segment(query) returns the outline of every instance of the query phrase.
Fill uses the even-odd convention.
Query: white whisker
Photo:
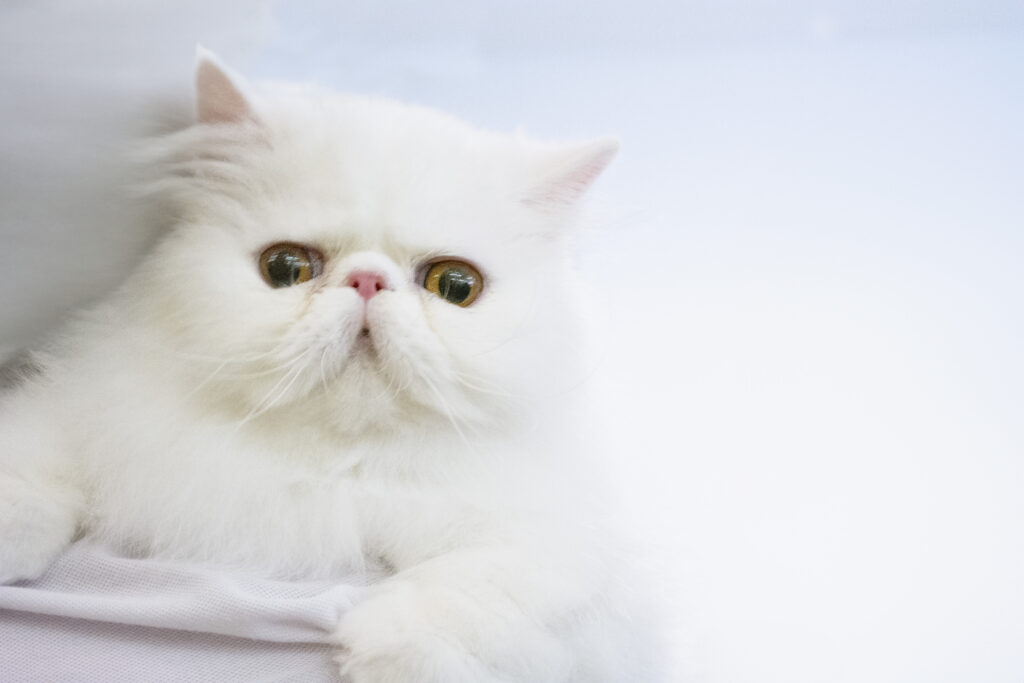
[[[312,347],[287,364],[293,367],[280,378],[261,401],[256,404],[235,426],[233,433],[237,433],[242,427],[253,419],[263,414],[277,406],[282,398],[286,395],[302,373],[305,367],[297,363],[311,354],[314,349]],[[286,385],[278,391],[282,384]]]
[[[331,347],[326,345],[321,353],[319,365],[321,384],[326,394],[329,390],[324,364],[326,359],[327,354]]]
[[[458,424],[458,421],[448,402],[440,391],[436,386],[425,374],[414,368],[418,376],[424,383],[434,394],[444,411],[444,412],[455,431],[463,442],[470,450],[474,450],[474,447]]]

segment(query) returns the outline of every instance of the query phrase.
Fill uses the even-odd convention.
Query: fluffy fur
[[[75,535],[85,533],[132,555],[217,563],[282,578],[323,578],[370,571],[384,574],[367,599],[344,616],[336,632],[341,670],[354,682],[651,681],[650,641],[623,585],[594,435],[581,390],[588,373],[567,248],[578,198],[615,153],[613,140],[562,147],[477,131],[437,112],[387,101],[280,87],[255,95],[205,53],[197,71],[198,124],[149,143],[143,153],[155,171],[146,188],[171,227],[157,248],[109,299],[81,316],[33,359],[32,370],[0,402],[0,581],[36,577]],[[480,299],[467,309],[452,305],[422,288],[422,265],[443,254],[473,262],[487,278]],[[266,246],[283,241],[315,246],[324,256],[324,273],[300,285],[275,290],[262,280],[256,260]],[[388,288],[365,302],[346,279],[361,269],[380,274]]]

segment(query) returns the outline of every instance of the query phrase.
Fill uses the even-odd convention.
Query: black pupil
[[[438,282],[438,290],[441,296],[450,302],[456,304],[461,303],[467,299],[471,294],[475,279],[470,273],[448,267],[440,276]]]
[[[275,286],[281,287],[294,285],[298,280],[304,261],[300,256],[288,251],[280,251],[269,257],[267,264],[268,277]]]

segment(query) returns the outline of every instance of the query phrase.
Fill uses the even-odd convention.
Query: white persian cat
[[[567,249],[577,201],[617,151],[615,141],[557,146],[477,131],[434,111],[387,101],[280,87],[254,93],[206,52],[197,63],[197,125],[150,142],[145,150],[157,172],[148,187],[171,227],[153,252],[110,298],[79,317],[32,359],[33,371],[0,401],[0,582],[36,577],[77,535],[87,535],[126,554],[237,566],[277,578],[332,578],[363,572],[383,575],[361,602],[343,616],[335,633],[342,673],[355,683],[614,682],[653,680],[645,611],[631,608],[600,473],[600,442],[582,404],[588,372]]]

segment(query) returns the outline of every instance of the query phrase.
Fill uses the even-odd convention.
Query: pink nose
[[[355,271],[350,273],[347,280],[349,285],[357,290],[360,296],[368,301],[382,290],[388,288],[384,276],[379,273],[371,271]]]

